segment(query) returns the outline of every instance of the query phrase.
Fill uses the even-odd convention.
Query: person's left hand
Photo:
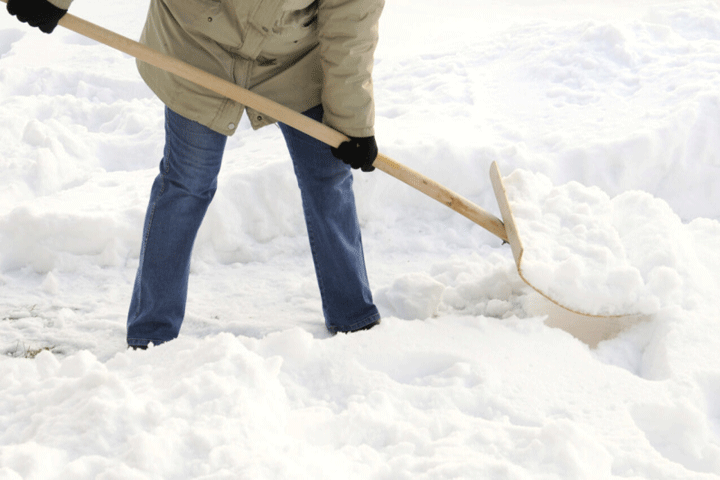
[[[55,28],[60,20],[68,11],[57,7],[47,0],[8,0],[7,9],[10,14],[16,16],[21,21],[39,29],[45,33],[51,33]]]
[[[343,142],[336,148],[331,148],[332,154],[337,158],[341,160],[355,169],[360,169],[365,172],[370,172],[376,169],[372,165],[378,154],[378,148],[374,136],[368,137],[350,137],[350,140]]]

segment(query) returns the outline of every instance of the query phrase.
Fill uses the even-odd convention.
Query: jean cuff
[[[336,329],[328,326],[328,331],[333,334],[340,333],[351,333],[356,331],[361,330],[368,326],[377,322],[381,319],[380,313],[376,313],[371,315],[356,323],[351,325],[350,328],[344,329]]]

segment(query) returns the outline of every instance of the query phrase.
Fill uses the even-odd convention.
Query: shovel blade
[[[549,301],[567,311],[584,317],[603,318],[615,318],[631,316],[637,316],[637,312],[631,312],[615,315],[604,315],[586,311],[568,306],[545,290],[537,287],[526,278],[523,271],[522,263],[525,250],[517,226],[513,211],[501,173],[496,162],[493,162],[490,169],[490,176],[495,195],[498,203],[505,229],[507,240],[510,245],[516,265],[519,276],[525,283]]]

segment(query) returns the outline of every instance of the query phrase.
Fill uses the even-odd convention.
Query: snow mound
[[[702,257],[687,247],[696,243],[696,237],[717,235],[718,223],[712,221],[683,223],[665,201],[642,191],[629,191],[612,198],[597,187],[587,187],[575,181],[555,187],[545,175],[517,169],[504,180],[519,235],[524,248],[520,269],[525,280],[540,292],[566,308],[591,315],[606,316],[619,316],[655,313],[661,308],[682,303],[682,299],[687,297],[687,285],[695,276],[694,272],[704,269]]]
[[[375,299],[387,313],[398,318],[409,320],[430,318],[436,314],[445,288],[444,284],[423,273],[412,273],[399,277],[390,287],[379,290],[375,295]]]

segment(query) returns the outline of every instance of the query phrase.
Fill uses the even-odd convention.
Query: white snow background
[[[509,247],[476,225],[381,172],[356,175],[356,189],[370,278],[384,323],[369,331],[331,337],[325,330],[294,174],[279,130],[273,126],[253,133],[246,120],[228,145],[219,190],[198,238],[193,263],[187,317],[179,339],[143,352],[125,349],[125,317],[136,267],[145,205],[163,146],[163,107],[139,79],[133,59],[60,28],[49,37],[0,13],[0,479],[720,479],[720,5],[715,1],[585,0],[387,0],[376,58],[377,137],[382,151],[499,214],[487,171],[496,160],[506,176],[517,170],[543,176],[536,184],[561,189],[545,206],[586,202],[585,216],[608,215],[616,233],[585,229],[579,217],[557,207],[554,219],[589,238],[602,252],[593,259],[635,258],[636,273],[611,277],[614,287],[641,282],[647,295],[623,300],[639,315],[607,319],[575,317],[553,307],[519,279]],[[146,2],[75,1],[72,13],[136,39],[144,21]],[[614,299],[604,289],[569,295],[563,286],[558,294],[600,310]],[[577,260],[547,279],[560,283],[595,267]]]

